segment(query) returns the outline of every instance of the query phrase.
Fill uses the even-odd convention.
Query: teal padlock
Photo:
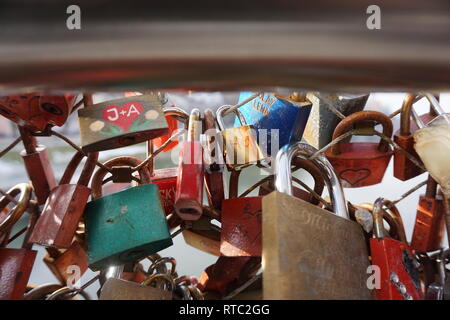
[[[150,184],[150,174],[146,165],[139,169],[140,185],[115,193],[107,195],[102,197],[102,186],[104,177],[108,173],[106,169],[100,167],[94,175],[91,186],[93,200],[87,204],[84,214],[86,232],[87,254],[89,268],[96,270],[104,269],[112,265],[120,265],[146,257],[168,247],[173,244],[161,202],[157,184]],[[114,174],[116,167],[118,173],[128,172],[130,183],[132,178],[131,170],[127,170],[125,166],[135,167],[142,161],[133,157],[119,157],[110,160],[103,165],[113,170],[113,182],[117,179]]]

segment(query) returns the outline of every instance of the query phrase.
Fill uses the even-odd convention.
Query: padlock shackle
[[[9,196],[13,198],[19,194],[20,194],[20,198],[18,199],[17,204],[14,208],[9,211],[6,217],[0,224],[0,235],[1,235],[9,231],[17,222],[22,216],[28,207],[30,203],[32,191],[31,185],[27,183],[20,183],[8,190],[7,193]],[[9,200],[7,196],[3,196],[0,200],[0,213],[4,210],[11,201]]]
[[[189,117],[188,130],[187,141],[198,141],[200,140],[200,136],[202,133],[202,122],[201,117],[200,110],[196,108],[192,109],[190,114]]]
[[[295,142],[284,146],[278,152],[274,163],[275,169],[275,187],[277,191],[293,196],[292,194],[291,164],[294,157],[298,156],[308,160],[309,157],[317,152],[317,149],[307,144],[299,142]],[[333,210],[336,215],[344,218],[349,219],[349,214],[346,201],[340,181],[334,170],[332,165],[324,155],[321,154],[311,160],[321,172],[327,185],[331,199]]]
[[[384,198],[380,197],[379,196],[374,203],[372,214],[373,216],[373,234],[375,238],[381,239],[385,237],[386,232],[384,228],[383,220],[384,212],[383,207],[385,200]]]
[[[77,183],[79,185],[88,186],[91,177],[95,169],[96,163],[98,159],[98,152],[92,152],[87,154],[88,155],[85,163]],[[75,172],[81,161],[85,156],[82,152],[78,151],[79,152],[75,153],[68,165],[58,185],[70,184],[72,178]]]
[[[429,93],[424,93],[424,95],[430,103],[430,106],[434,111],[437,115],[437,116],[446,114],[442,107],[441,106],[438,100],[433,94]]]
[[[174,118],[179,121],[183,122],[185,126],[188,124],[189,120],[189,116],[190,116],[184,109],[177,107],[171,106],[173,107],[167,107],[163,108],[164,115],[166,116],[170,116]]]
[[[393,132],[393,125],[391,119],[383,113],[381,112],[369,110],[362,110],[364,111],[359,111],[352,114],[343,119],[336,127],[333,134],[332,138],[333,140],[344,134],[352,129],[353,125],[358,122],[365,121],[373,121],[382,125],[383,129],[383,134],[390,138]],[[385,152],[389,150],[389,143],[381,138],[377,149],[381,152]],[[334,144],[331,148],[331,153],[334,155],[340,155],[340,146],[341,142]]]
[[[438,185],[431,175],[428,175],[427,183],[426,186],[425,197],[432,199],[435,199],[436,197],[437,191],[437,187]]]
[[[92,179],[91,186],[91,192],[93,199],[96,199],[102,197],[102,192],[103,180],[108,172],[106,168],[112,169],[112,167],[117,166],[128,166],[135,167],[139,165],[142,161],[136,157],[126,156],[118,157],[111,159],[104,163],[104,168],[99,168],[95,173]],[[138,171],[140,178],[140,184],[146,184],[150,183],[151,177],[148,169],[146,166],[142,166]]]
[[[163,280],[169,284],[169,290],[167,291],[173,291],[175,286],[174,281],[174,280],[170,275],[166,274],[152,274],[154,275],[150,275],[147,279],[142,282],[142,285],[149,286],[150,286],[152,282],[158,279],[159,279]]]
[[[411,135],[410,126],[410,119],[412,114],[413,105],[418,95],[411,93],[407,93],[403,101],[401,109],[400,120],[400,135],[404,136],[408,136]],[[419,118],[415,117],[415,119],[418,123],[419,127],[420,127],[421,120]],[[422,122],[422,127],[424,126]]]
[[[222,131],[226,129],[223,121],[224,113],[234,106],[228,105],[224,105],[220,107],[219,107],[216,112],[216,117],[219,129]],[[246,126],[247,124],[244,117],[238,109],[237,109],[233,111],[237,116],[241,124],[241,126]]]

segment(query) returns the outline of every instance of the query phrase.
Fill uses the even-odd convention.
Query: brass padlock
[[[333,167],[323,155],[316,157],[312,162],[322,170],[331,197],[334,214],[297,198],[292,197],[291,164],[293,157],[298,156],[306,159],[318,150],[306,144],[298,142],[283,147],[276,156],[275,165],[276,180],[275,185],[277,190],[263,198],[263,250],[262,257],[264,262],[263,285],[264,299],[372,299],[372,293],[366,285],[369,262],[367,249],[362,229],[356,222],[350,220],[342,188]]]
[[[233,169],[237,170],[258,162],[267,160],[267,157],[263,151],[259,146],[257,142],[256,131],[251,126],[246,124],[245,119],[240,114],[238,110],[235,111],[240,119],[242,126],[226,129],[223,120],[223,114],[232,107],[228,105],[225,105],[218,108],[216,112],[217,116],[217,121],[219,128],[221,131],[222,141],[218,143],[224,155],[227,166],[229,170]]]
[[[169,276],[158,274],[157,276],[167,281],[171,287],[167,290],[151,287],[150,284],[158,278],[154,277],[149,282],[148,279],[145,285],[130,281],[114,278],[109,278],[102,287],[100,296],[100,300],[172,300],[173,280]]]

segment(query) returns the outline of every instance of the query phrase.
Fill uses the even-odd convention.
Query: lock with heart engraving
[[[107,150],[131,145],[150,140],[164,135],[168,133],[168,125],[163,110],[163,99],[160,95],[152,94],[146,94],[102,102],[91,106],[86,106],[78,111],[81,143],[83,151],[88,152]]]
[[[423,294],[420,282],[418,266],[420,266],[413,251],[407,243],[386,237],[383,222],[383,207],[391,202],[379,197],[374,204],[373,216],[374,220],[374,238],[370,239],[370,247],[372,263],[380,268],[380,273],[381,281],[380,288],[375,289],[376,296],[378,300],[419,300],[423,299]]]
[[[33,228],[37,218],[37,212],[33,212],[30,216],[26,234],[21,248],[5,248],[9,241],[7,235],[0,244],[0,300],[18,300],[23,298],[34,263],[36,257],[37,251],[32,250],[32,246],[28,244],[28,237]],[[15,197],[20,194],[16,206],[11,209],[0,223],[0,238],[5,234],[9,234],[14,224],[18,221],[29,206],[32,192],[32,188],[29,184],[21,183],[10,189],[7,193],[10,197]],[[4,195],[0,200],[0,212],[9,205],[10,200]]]
[[[379,143],[369,142],[339,142],[332,146],[325,154],[333,166],[344,187],[353,188],[368,186],[380,183],[382,180],[393,153],[392,149],[386,141],[382,139]],[[341,121],[335,129],[333,136],[333,140],[347,132],[355,125],[365,125],[373,126],[376,124],[381,124],[383,128],[383,134],[389,138],[391,137],[393,128],[390,118],[381,112],[373,111],[361,111],[352,114]]]
[[[200,136],[202,132],[202,123],[199,109],[193,109],[190,114],[189,119],[189,123],[187,139],[182,145],[180,151],[180,155],[178,169],[178,174],[175,199],[174,206],[176,214],[183,220],[198,220],[203,212],[202,208],[204,181],[204,169],[203,148],[200,142]]]
[[[275,158],[276,190],[262,199],[262,241],[264,267],[263,280],[263,299],[372,299],[372,293],[366,285],[369,262],[366,243],[361,227],[355,222],[350,220],[344,194],[337,175],[324,155],[320,155],[311,160],[321,171],[330,195],[333,213],[292,196],[291,166],[294,157],[308,158],[318,151],[313,146],[298,142],[282,147]]]
[[[165,215],[163,210],[157,185],[150,183],[150,173],[145,165],[139,168],[139,185],[110,195],[102,196],[102,188],[103,180],[108,172],[105,168],[99,168],[93,176],[91,186],[93,200],[86,205],[84,215],[86,230],[87,253],[89,267],[93,270],[103,269],[111,265],[119,265],[137,260],[166,248],[173,244],[169,231]],[[118,157],[104,163],[105,167],[111,169],[127,166],[136,167],[142,162],[138,159],[133,157]],[[125,170],[130,173],[128,182],[135,178],[131,174],[132,170]],[[116,180],[113,174],[112,181]]]
[[[53,169],[51,165],[46,147],[42,145],[38,145],[36,139],[29,130],[19,125],[19,130],[25,149],[20,153],[23,159],[26,171],[33,187],[37,200],[38,204],[44,204],[48,197],[51,191],[56,185]]]
[[[0,97],[0,114],[12,121],[28,129],[33,132],[44,132],[48,127],[55,126],[62,126],[66,121],[71,112],[75,98],[74,94],[54,95],[47,95],[39,93],[31,93],[12,96],[6,96]]]
[[[70,181],[76,169],[84,156],[81,152],[77,152],[68,165],[58,186],[53,189],[50,194],[30,238],[31,243],[39,244],[45,246],[59,248],[68,248],[70,247],[78,225],[83,215],[84,210],[90,196],[91,190],[88,185],[95,168],[98,157],[98,152],[89,153],[86,162],[78,180],[77,184],[70,184]]]

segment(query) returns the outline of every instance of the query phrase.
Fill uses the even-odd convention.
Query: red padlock
[[[262,240],[261,236],[262,228],[262,196],[252,197],[241,197],[237,198],[238,188],[238,179],[241,171],[232,171],[230,178],[230,199],[223,200],[222,207],[222,226],[220,252],[224,256],[228,256],[232,257],[239,256],[253,256],[260,257],[262,252]],[[311,174],[314,178],[315,183],[314,190],[318,195],[322,194],[324,187],[323,175],[317,167],[311,162],[297,156],[293,161],[294,167],[293,171],[302,168]],[[319,201],[308,192],[294,187],[294,197],[298,197],[313,204],[318,205]]]
[[[382,140],[378,143],[366,142],[341,142],[334,145],[325,154],[333,166],[342,183],[343,187],[352,188],[374,185],[381,182],[393,153],[392,149],[386,140]],[[356,124],[371,124],[369,125],[381,124],[383,128],[383,134],[390,138],[392,135],[393,126],[390,118],[381,112],[373,111],[359,111],[348,116],[339,123],[333,134],[333,140],[350,130]]]
[[[37,251],[31,250],[31,246],[27,244],[29,234],[32,230],[37,217],[37,213],[32,213],[28,227],[28,231],[23,242],[22,248],[18,249],[8,248],[3,247],[8,243],[8,237],[5,237],[0,248],[0,300],[18,300],[23,298],[36,256]],[[32,187],[28,184],[22,183],[12,188],[8,193],[13,198],[20,193],[21,195],[16,206],[9,212],[4,220],[0,222],[0,237],[5,233],[9,233],[13,225],[23,214],[28,207],[30,202]],[[0,212],[10,203],[9,198],[3,197],[0,200]]]
[[[406,243],[386,237],[383,222],[383,205],[389,206],[391,202],[382,198],[378,198],[374,204],[373,216],[374,220],[374,234],[375,238],[370,239],[370,248],[372,260],[372,265],[380,267],[380,275],[381,279],[380,288],[375,289],[376,296],[378,300],[419,300],[423,299],[423,294],[420,281],[418,266],[419,264],[412,249]]]
[[[225,198],[224,193],[223,174],[224,164],[219,162],[224,160],[223,159],[220,152],[217,147],[217,143],[218,131],[215,124],[216,119],[214,113],[211,109],[206,109],[204,112],[204,120],[205,148],[204,156],[205,168],[205,184],[209,205],[220,213],[222,202]]]
[[[174,208],[179,217],[184,220],[195,220],[199,219],[202,213],[203,192],[204,180],[203,148],[199,140],[200,135],[202,131],[202,125],[200,117],[200,111],[197,109],[192,109],[189,119],[189,125],[187,141],[181,146],[180,155],[176,194],[175,199]]]
[[[198,283],[197,287],[207,295],[211,292],[214,292],[222,297],[249,279],[259,270],[261,263],[261,257],[219,257],[215,264],[211,265],[203,271]]]
[[[33,186],[37,201],[39,205],[44,204],[48,197],[51,191],[56,185],[53,169],[50,163],[46,147],[42,145],[38,145],[35,137],[31,135],[30,131],[24,127],[18,126],[19,130],[25,149],[21,153],[28,176]]]
[[[29,129],[34,132],[44,131],[49,126],[62,126],[66,121],[72,110],[75,96],[71,94],[59,95],[44,95],[40,93],[32,93],[13,96],[6,96],[0,97],[0,114],[14,122]]]
[[[445,223],[444,216],[445,209],[443,199],[441,195],[437,195],[437,183],[429,174],[425,195],[420,195],[416,216],[414,229],[411,242],[411,247],[415,250],[423,252],[428,252],[438,250],[441,246],[445,230],[444,227]]]
[[[84,156],[81,152],[77,152],[70,162],[58,186],[53,189],[44,207],[41,215],[30,237],[30,242],[50,247],[63,248],[70,248],[72,241],[90,195],[91,191],[88,185],[96,165],[98,157],[98,152],[89,153],[88,157],[79,178],[77,184],[69,184],[74,172]]]

